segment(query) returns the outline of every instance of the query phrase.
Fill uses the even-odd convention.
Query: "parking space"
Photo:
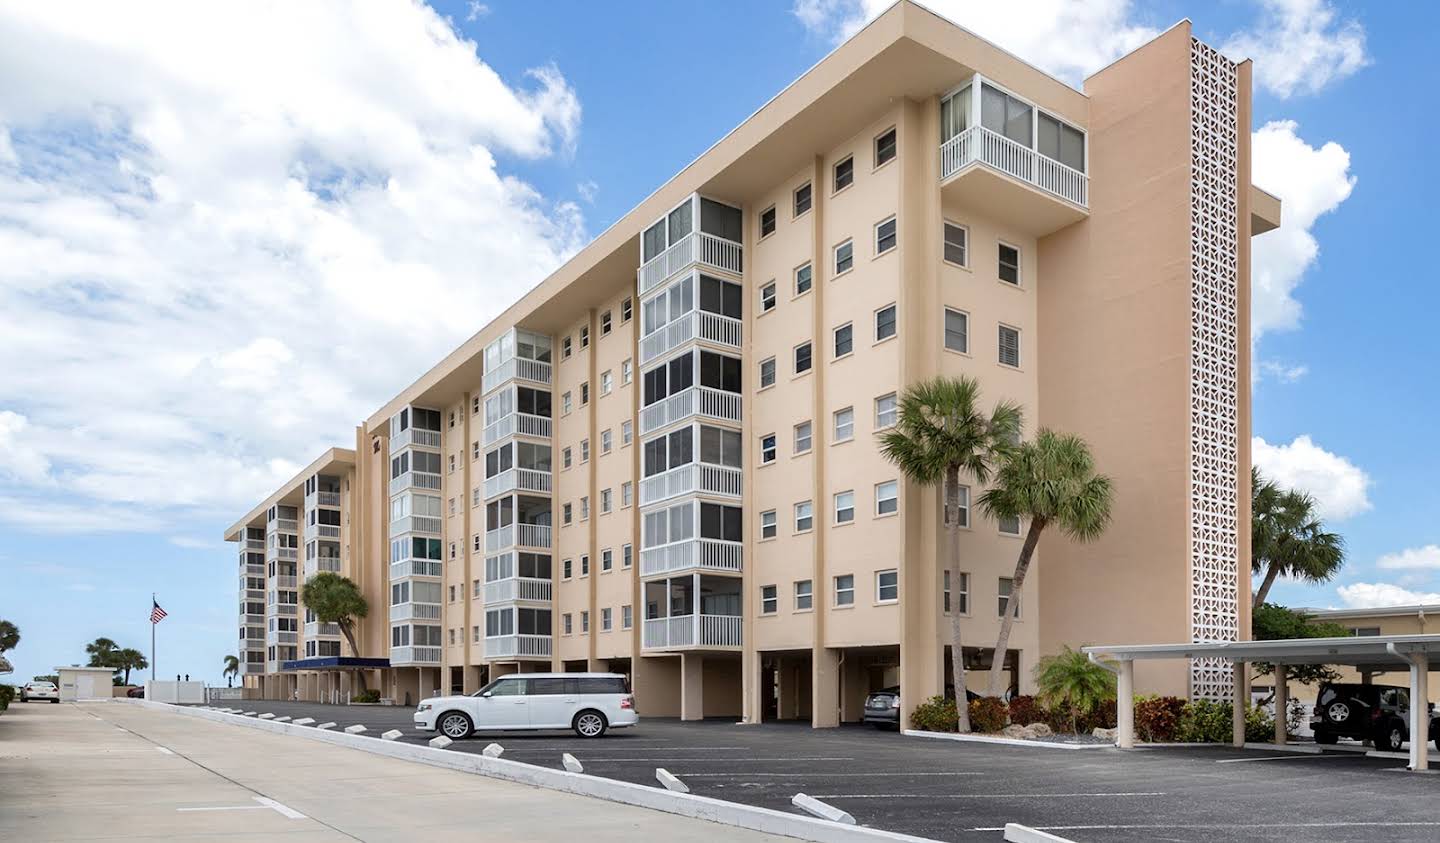
[[[451,749],[477,753],[493,740],[505,747],[505,758],[559,769],[563,751],[578,757],[588,773],[655,786],[654,769],[661,766],[680,777],[697,794],[791,812],[790,797],[801,791],[847,810],[863,825],[950,841],[997,840],[1006,821],[1044,828],[1076,841],[1108,840],[1239,841],[1312,839],[1332,841],[1428,841],[1440,839],[1440,818],[1432,808],[1440,792],[1440,778],[1402,772],[1404,761],[1345,752],[1299,754],[1220,747],[1062,750],[963,743],[904,737],[859,726],[817,731],[796,722],[743,727],[727,720],[690,723],[651,718],[635,729],[613,732],[603,739],[588,742],[568,733],[481,733]],[[399,727],[410,742],[422,743],[434,735],[413,730],[410,709],[258,702],[246,708],[349,725],[362,722],[373,733]]]

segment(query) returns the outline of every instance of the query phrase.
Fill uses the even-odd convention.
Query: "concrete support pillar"
[[[1410,727],[1410,768],[1415,771],[1428,770],[1429,730],[1428,691],[1428,653],[1417,653],[1412,656],[1410,691],[1411,722]]]
[[[1273,672],[1275,683],[1274,706],[1274,743],[1278,746],[1284,746],[1287,742],[1288,685],[1285,665],[1276,663]]]
[[[1232,730],[1232,742],[1235,747],[1243,747],[1245,743],[1245,712],[1249,696],[1247,664],[1237,660],[1233,667]]]
[[[686,653],[681,654],[681,720],[701,720],[704,716],[704,693],[703,678],[704,656],[698,653]]]
[[[839,726],[840,687],[840,676],[839,653],[837,649],[818,646],[813,649],[812,690],[812,728],[830,728]]]
[[[1134,715],[1134,660],[1127,659],[1119,662],[1119,668],[1117,676],[1117,745],[1122,749],[1130,749],[1134,747],[1135,720]]]

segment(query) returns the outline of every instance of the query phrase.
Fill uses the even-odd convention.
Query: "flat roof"
[[[224,541],[238,541],[242,536],[245,527],[263,524],[266,511],[275,504],[300,505],[303,501],[303,483],[312,475],[338,469],[349,469],[355,465],[356,457],[354,450],[336,447],[327,450],[227,529],[224,534]]]
[[[1214,658],[1247,662],[1263,661],[1290,664],[1332,664],[1407,667],[1408,663],[1400,654],[1440,654],[1440,634],[1423,635],[1355,636],[1340,638],[1292,639],[1229,642],[1084,646],[1081,651],[1097,656],[1108,656],[1118,660],[1196,658]]]
[[[1440,604],[1413,604],[1400,606],[1361,608],[1300,608],[1295,610],[1311,616],[1324,619],[1344,619],[1378,617],[1390,617],[1409,616],[1433,613],[1440,617]]]

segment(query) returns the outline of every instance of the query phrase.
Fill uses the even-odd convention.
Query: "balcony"
[[[737,350],[741,348],[742,332],[741,320],[701,310],[690,312],[654,331],[642,339],[640,345],[642,366],[696,338]]]
[[[292,617],[297,614],[297,604],[272,604],[269,608],[274,615]]]
[[[306,580],[321,572],[339,573],[341,569],[341,557],[322,557],[306,560],[304,564],[304,576]]]
[[[524,468],[512,468],[484,481],[484,497],[488,499],[503,494],[516,491],[547,493],[551,492],[551,472]]]
[[[240,613],[239,617],[240,623],[247,626],[258,626],[263,627],[265,623],[265,614]]]
[[[441,431],[420,429],[412,426],[392,436],[389,441],[389,451],[392,455],[404,448],[412,446],[436,450],[441,449]]]
[[[706,648],[740,648],[742,643],[742,616],[698,614],[644,620],[642,647],[649,649]]]
[[[512,435],[520,435],[529,437],[549,439],[551,435],[551,420],[545,417],[526,413],[515,412],[502,417],[485,428],[482,435],[482,444],[488,446]]]
[[[443,562],[430,560],[408,560],[390,564],[389,580],[397,580],[412,576],[439,577],[443,575]]]
[[[321,539],[339,539],[341,536],[341,529],[339,526],[322,524],[307,524],[304,533],[304,537],[306,541]]]
[[[437,491],[441,489],[441,475],[423,472],[408,471],[392,479],[390,483],[389,494],[394,495],[411,488],[429,491]]]
[[[337,508],[341,507],[341,494],[337,491],[318,491],[314,495],[310,496],[313,502],[310,506],[323,506]]]
[[[552,598],[553,586],[551,580],[527,577],[510,577],[485,583],[484,598],[486,604],[517,601],[550,602]]]
[[[409,515],[390,521],[390,536],[394,537],[410,532],[433,534],[439,535],[442,531],[442,518],[434,516],[425,516]]]
[[[389,615],[390,622],[395,622],[415,620],[439,620],[441,616],[441,606],[437,604],[413,603],[404,603],[390,606]]]
[[[542,549],[551,548],[552,528],[548,525],[521,523],[508,525],[487,532],[485,539],[486,552],[491,553],[515,546]]]
[[[642,480],[640,490],[640,504],[644,506],[682,495],[697,492],[728,497],[738,498],[742,495],[743,475],[741,469],[698,463],[678,467]]]
[[[974,125],[953,137],[940,146],[940,177],[945,199],[984,208],[1034,236],[1043,236],[1086,217],[1088,212],[1088,176],[983,126]]]
[[[485,373],[482,379],[482,393],[487,394],[510,380],[524,380],[543,385],[550,385],[552,375],[552,364],[523,357],[512,357],[500,363],[492,370]]]
[[[330,623],[324,623],[317,621],[306,622],[304,629],[304,636],[308,639],[313,639],[322,636],[340,636],[340,630],[338,624]]]
[[[739,276],[743,269],[741,244],[704,232],[693,232],[682,237],[637,270],[637,285],[639,295],[643,296],[674,275],[695,263]]]
[[[270,586],[277,589],[293,590],[298,587],[298,578],[294,575],[278,575],[270,578],[271,581]]]
[[[247,563],[242,560],[241,569],[241,576],[248,575],[262,577],[266,576],[265,569],[264,563]]]
[[[641,576],[645,577],[697,570],[731,573],[742,572],[743,543],[703,538],[699,538],[643,549],[640,556]]]
[[[248,551],[261,551],[265,550],[265,543],[263,539],[251,538],[247,538],[244,542],[244,547],[241,552]]]
[[[296,561],[298,556],[298,548],[271,548],[267,553],[267,559],[271,560],[290,561]]]
[[[692,416],[715,420],[737,423],[741,421],[741,394],[727,392],[710,387],[692,386],[676,394],[643,408],[641,412],[640,434],[644,435]]]
[[[424,646],[390,647],[390,662],[392,666],[411,665],[433,665],[438,664],[441,658],[441,648]]]
[[[490,659],[550,659],[552,652],[552,636],[519,634],[489,637],[485,637],[485,658]]]

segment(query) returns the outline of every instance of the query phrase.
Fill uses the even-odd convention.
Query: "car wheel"
[[[1352,712],[1349,703],[1342,701],[1338,701],[1329,705],[1324,712],[1326,720],[1333,724],[1339,725],[1347,723],[1350,719]]]
[[[1332,745],[1338,743],[1338,735],[1327,731],[1315,730],[1314,737],[1317,744]]]
[[[1379,749],[1391,752],[1399,752],[1407,736],[1403,725],[1397,721],[1392,723],[1378,734],[1375,739],[1375,743]]]
[[[51,700],[52,703],[57,704],[59,703],[59,698],[55,698]]]
[[[608,727],[608,723],[603,713],[593,710],[586,710],[577,714],[572,723],[572,727],[576,734],[583,738],[598,738],[604,735]]]
[[[462,712],[452,711],[442,714],[438,723],[439,730],[444,736],[453,740],[461,740],[469,737],[473,731],[473,725],[469,717]]]

